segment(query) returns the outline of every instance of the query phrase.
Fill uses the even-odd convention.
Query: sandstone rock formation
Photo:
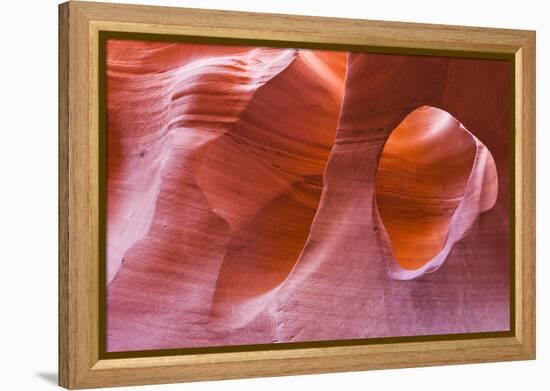
[[[444,111],[425,106],[415,110],[392,132],[385,145],[379,161],[376,179],[376,205],[385,229],[389,237],[395,259],[393,276],[397,278],[409,279],[438,268],[445,260],[454,243],[462,238],[480,213],[492,208],[496,202],[498,181],[494,160],[487,148],[455,119]]]
[[[509,64],[501,61],[287,49],[110,40],[108,44],[108,102],[107,351],[117,351],[492,331],[509,329],[509,144]]]

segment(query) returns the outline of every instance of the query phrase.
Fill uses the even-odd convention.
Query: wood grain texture
[[[518,299],[516,299],[517,317],[516,334],[522,343],[529,357],[535,358],[536,352],[536,336],[535,303],[536,281],[535,273],[536,269],[536,168],[536,126],[535,122],[536,114],[536,49],[535,32],[528,35],[525,43],[516,55],[516,63],[521,62],[520,71],[516,72],[516,102],[520,102],[516,111],[516,169],[518,174],[516,178],[516,244],[520,249],[516,254],[516,267],[521,268],[521,272],[516,275],[516,286]]]
[[[70,2],[60,5],[59,118],[59,325],[59,383],[66,388],[83,388],[312,373],[511,360],[535,358],[535,32],[529,31],[291,16],[96,3]],[[516,307],[516,337],[447,341],[417,342],[250,352],[201,354],[181,356],[99,360],[98,302],[99,216],[98,65],[98,34],[101,30],[124,31],[330,44],[377,46],[393,48],[438,49],[515,55],[516,191],[515,295]]]
[[[59,227],[59,298],[58,306],[60,327],[59,332],[59,384],[69,384],[68,376],[70,372],[69,359],[70,355],[69,348],[69,334],[68,330],[69,320],[68,295],[69,278],[67,274],[69,255],[69,223],[68,219],[69,213],[69,163],[68,159],[69,123],[69,79],[68,75],[69,53],[68,47],[69,41],[69,33],[68,6],[59,6],[59,120],[59,199],[59,217],[58,221]]]

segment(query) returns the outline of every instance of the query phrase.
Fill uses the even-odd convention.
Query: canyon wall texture
[[[107,50],[107,351],[119,351],[496,331],[509,330],[510,194],[509,189],[510,65],[505,61],[291,49],[114,40],[109,40]]]

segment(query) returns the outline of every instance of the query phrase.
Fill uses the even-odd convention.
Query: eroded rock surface
[[[507,330],[509,326],[509,195],[508,186],[509,64],[501,61],[231,46],[195,45],[113,40],[108,43],[108,132],[107,351],[138,350],[262,343]]]

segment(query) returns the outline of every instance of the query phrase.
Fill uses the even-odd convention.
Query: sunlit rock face
[[[446,112],[435,108],[424,106],[411,113],[393,130],[384,147],[379,161],[376,179],[376,205],[391,244],[395,261],[394,276],[398,278],[412,278],[425,272],[437,269],[445,260],[454,243],[462,238],[480,213],[493,207],[498,194],[498,180],[494,160],[484,145],[455,119]]]
[[[107,199],[107,351],[118,351],[494,331],[509,329],[509,104],[509,63],[498,61],[292,49],[109,40],[107,50]]]

